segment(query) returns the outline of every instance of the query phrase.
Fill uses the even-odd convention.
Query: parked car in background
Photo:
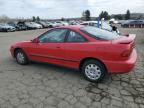
[[[144,20],[128,20],[124,22],[121,24],[122,27],[127,28],[144,28]]]
[[[7,24],[13,27],[17,30],[19,29],[18,24],[17,26],[17,22],[8,22]]]
[[[46,23],[50,29],[51,28],[56,27],[56,24],[52,22],[46,21]]]
[[[72,20],[74,21],[69,21],[69,25],[79,25],[79,22]]]
[[[42,29],[44,27],[42,25],[35,22],[29,22],[36,27],[38,29]]]
[[[8,23],[0,23],[0,31],[3,32],[12,32],[16,30],[16,28],[7,24]]]
[[[35,22],[37,23],[41,25],[42,25],[43,28],[48,28],[49,26],[50,25],[46,23],[48,22],[42,21],[37,21],[39,22]]]
[[[19,31],[23,30],[27,30],[28,28],[25,23],[24,21],[19,21],[17,24],[17,30]]]
[[[120,25],[126,22],[126,20],[119,20],[119,23]]]
[[[62,25],[64,26],[68,26],[69,24],[69,23],[65,21],[61,21]]]
[[[27,28],[27,30],[37,29],[37,27],[34,27],[36,26],[32,24],[34,23],[29,22],[25,22],[25,24]]]
[[[26,41],[17,43],[12,45],[10,49],[12,55],[16,60],[18,64],[25,65],[32,61],[42,62],[54,64],[71,68],[78,69],[82,72],[85,78],[90,81],[95,82],[102,80],[107,73],[112,73],[114,74],[130,72],[133,68],[136,62],[137,56],[134,39],[135,41],[135,35],[121,36],[112,32],[111,32],[94,27],[86,26],[60,26],[62,27],[57,27],[52,29],[48,31],[36,38],[31,41]]]
[[[52,22],[54,23],[52,24],[56,26],[55,27],[63,26],[63,23],[61,21]]]
[[[60,21],[54,22],[50,22],[46,21],[46,22],[49,26],[49,28],[57,27],[65,25]]]
[[[41,29],[42,27],[43,26],[34,22],[25,22],[25,26],[26,25],[28,29]]]
[[[115,32],[119,34],[120,33],[118,29],[114,26],[110,26],[110,25],[104,22],[100,22],[100,28],[104,30],[106,30],[111,32]],[[98,28],[98,21],[86,21],[82,23],[79,24],[82,25],[89,26],[93,26]]]
[[[109,24],[119,24],[119,21],[118,21],[113,18],[109,20]]]

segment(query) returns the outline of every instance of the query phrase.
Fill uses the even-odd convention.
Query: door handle
[[[58,48],[60,48],[60,46],[55,47]]]

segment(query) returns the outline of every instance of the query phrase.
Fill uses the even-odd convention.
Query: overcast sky
[[[33,16],[39,16],[42,18],[56,18],[67,17],[65,18],[72,17],[81,17],[82,12],[87,9],[89,9],[91,12],[91,16],[98,16],[100,12],[105,10],[109,12],[110,14],[125,13],[127,9],[130,9],[131,12],[136,12],[143,13],[144,11],[144,0],[0,0],[0,15],[7,15],[7,16],[15,18],[16,17],[22,17],[29,18]]]

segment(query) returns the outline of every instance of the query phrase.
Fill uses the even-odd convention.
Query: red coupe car
[[[10,50],[12,55],[16,60],[19,64],[24,65],[28,64],[31,61],[42,62],[54,64],[66,67],[77,69],[79,69],[83,74],[86,79],[93,82],[97,82],[104,78],[105,74],[108,73],[123,73],[130,72],[133,68],[136,62],[137,56],[137,51],[136,53],[134,38],[135,40],[135,35],[133,34],[125,36],[121,36],[117,34],[107,31],[99,29],[94,27],[84,26],[67,26],[63,27],[59,27],[49,30],[43,34],[36,38],[30,41],[26,41],[17,43],[11,46]]]

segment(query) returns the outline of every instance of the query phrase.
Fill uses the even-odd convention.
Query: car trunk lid
[[[133,43],[136,37],[136,35],[134,34],[128,34],[130,35],[122,36],[121,37],[121,38],[114,40],[112,40],[112,43],[115,44],[115,43],[120,44],[128,44]]]
[[[126,46],[121,54],[121,57],[128,57],[132,54],[131,53],[133,50],[135,46],[135,41],[136,35],[134,34],[128,34],[130,35],[122,36],[121,37],[121,38],[114,40],[112,40],[112,44],[115,44],[127,46],[127,48]],[[125,48],[126,48],[126,49],[125,50]]]

